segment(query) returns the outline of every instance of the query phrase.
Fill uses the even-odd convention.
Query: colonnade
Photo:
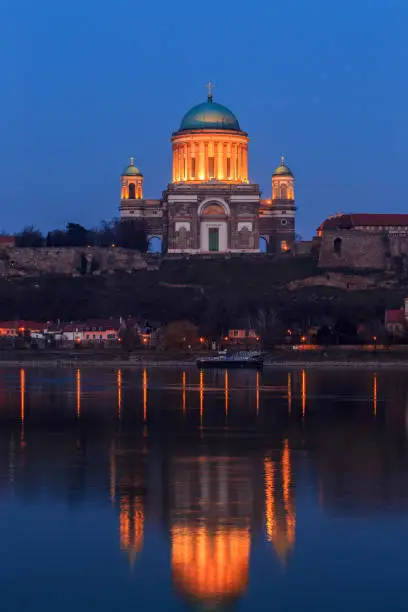
[[[231,139],[227,141],[215,139],[207,140],[187,140],[173,142],[173,169],[172,174],[173,182],[206,181],[213,179],[231,182],[246,182],[248,177],[248,146],[246,142],[235,142]]]

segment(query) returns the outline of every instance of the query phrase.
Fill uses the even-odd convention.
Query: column
[[[173,145],[172,152],[172,182],[175,182],[176,180],[176,166],[175,149],[175,145]]]
[[[199,145],[200,154],[199,157],[199,179],[202,180],[205,178],[205,155],[204,142],[200,140]]]
[[[243,145],[239,144],[237,146],[237,179],[240,180],[241,180],[242,157],[242,146]]]
[[[224,143],[223,146],[223,160],[224,176],[224,180],[227,180],[228,178],[227,170],[227,166],[228,148],[227,143]]]
[[[245,180],[248,180],[248,145],[245,145],[244,150],[244,175]]]
[[[191,180],[191,156],[192,158],[191,151],[191,143],[187,143],[187,179],[190,180]]]
[[[209,178],[208,173],[208,142],[205,142],[204,145],[204,158],[205,170],[204,175],[205,181],[208,181]]]
[[[214,158],[214,177],[218,180],[219,180],[219,176],[218,151],[218,142],[214,142],[213,144]]]
[[[237,147],[235,143],[234,143],[232,144],[231,145],[231,171],[232,179],[236,181],[236,175],[237,151]]]

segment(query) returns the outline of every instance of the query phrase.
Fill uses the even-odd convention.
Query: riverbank
[[[123,368],[158,367],[195,367],[197,355],[189,353],[173,352],[140,351],[128,354],[114,350],[86,351],[41,351],[26,349],[0,352],[0,367],[102,367]],[[366,369],[387,368],[394,368],[403,369],[408,367],[408,350],[401,350],[401,347],[369,350],[357,347],[348,350],[343,347],[334,347],[327,350],[321,349],[310,351],[305,350],[297,351],[281,350],[266,358],[263,367],[280,369],[285,368],[301,369],[318,368],[362,368]]]

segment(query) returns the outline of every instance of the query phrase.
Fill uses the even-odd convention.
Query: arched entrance
[[[148,253],[162,253],[162,240],[160,237],[156,236],[150,236],[148,240]]]
[[[228,249],[228,211],[225,204],[218,201],[204,203],[199,209],[200,219],[200,250],[203,252],[226,252]]]
[[[268,242],[266,238],[262,236],[261,236],[259,240],[259,248],[261,253],[267,253],[268,251]]]

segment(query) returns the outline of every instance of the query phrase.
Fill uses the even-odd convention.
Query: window
[[[210,203],[203,209],[202,214],[204,216],[211,216],[224,217],[225,215],[225,211],[223,207],[219,204],[215,203]]]
[[[196,176],[196,160],[197,159],[193,158],[191,160],[191,177],[193,180]]]
[[[281,224],[282,226],[286,226],[287,224],[287,219],[283,218],[281,220]]]
[[[209,157],[208,160],[208,170],[209,178],[214,178],[214,157]]]
[[[228,157],[227,160],[227,178],[230,178],[231,176],[231,158]]]
[[[129,184],[129,199],[135,199],[135,185],[136,184],[133,183]]]
[[[341,256],[342,250],[342,240],[341,238],[337,238],[334,240],[333,247],[334,253],[339,256]]]
[[[280,188],[280,195],[281,199],[287,199],[287,186],[286,184],[282,184]]]
[[[286,240],[282,240],[280,244],[281,252],[286,252],[290,249],[289,248],[288,244]]]

